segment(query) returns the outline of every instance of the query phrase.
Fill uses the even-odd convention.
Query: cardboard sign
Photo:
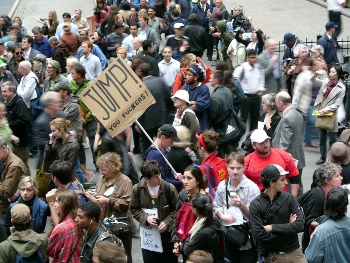
[[[156,252],[163,253],[163,249],[162,244],[161,237],[160,233],[157,228],[150,226],[146,226],[142,224],[140,224],[140,230],[141,248],[147,250]],[[158,219],[158,213],[157,209],[148,209],[142,208],[143,212],[148,214],[148,215],[157,217]]]
[[[103,71],[101,75],[97,78],[80,94],[80,98],[82,101],[105,127],[112,137],[116,136],[123,131],[139,118],[149,106],[155,102],[154,98],[142,81],[125,62],[122,58],[117,58]]]

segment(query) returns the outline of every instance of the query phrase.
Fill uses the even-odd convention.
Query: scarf
[[[324,94],[323,95],[323,99],[326,99],[332,90],[337,84],[339,80],[334,81],[330,80],[327,84],[327,88]]]
[[[190,234],[190,241],[191,243],[192,239],[203,226],[204,223],[206,219],[206,217],[204,217],[200,219],[197,218],[194,224],[188,233]]]

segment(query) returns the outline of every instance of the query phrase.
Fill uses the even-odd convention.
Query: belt
[[[249,94],[245,93],[245,96],[250,97],[254,97],[259,95],[256,94]]]
[[[338,11],[329,10],[329,12],[334,13],[340,13],[342,12]]]

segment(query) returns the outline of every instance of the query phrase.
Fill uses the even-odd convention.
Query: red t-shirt
[[[275,148],[270,148],[270,156],[264,157],[258,156],[257,152],[255,151],[244,158],[244,162],[245,166],[244,175],[258,185],[259,189],[263,191],[263,186],[260,180],[262,171],[267,165],[274,164],[280,165],[283,169],[289,172],[286,176],[287,178],[291,178],[299,175],[299,171],[294,162],[291,155],[287,152],[283,150]],[[287,189],[285,187],[285,192]]]
[[[228,173],[227,166],[225,160],[217,156],[219,154],[215,153],[208,156],[203,160],[202,165],[200,165],[200,168],[202,172],[202,173],[204,177],[206,173],[204,169],[204,164],[206,163],[210,165],[213,171],[214,175],[216,179],[217,185],[222,181],[227,179],[228,177]]]

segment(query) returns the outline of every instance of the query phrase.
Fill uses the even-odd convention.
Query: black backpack
[[[311,195],[311,191],[315,188],[313,188],[304,193],[300,196],[297,199],[298,202],[303,209],[304,214],[305,213],[308,202]],[[320,197],[321,195],[324,199],[324,193],[321,187],[314,187],[319,191]]]

